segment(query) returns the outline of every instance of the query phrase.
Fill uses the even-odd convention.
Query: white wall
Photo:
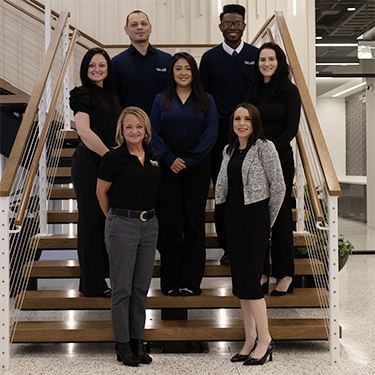
[[[315,10],[314,1],[310,0],[171,0],[51,0],[51,6],[55,11],[68,10],[71,14],[70,23],[104,44],[128,44],[129,40],[123,29],[126,16],[135,9],[140,9],[147,13],[153,28],[150,40],[152,44],[217,44],[222,42],[222,35],[218,28],[219,18],[223,5],[230,3],[238,3],[245,6],[247,28],[244,35],[244,40],[250,42],[267,19],[277,10],[282,10],[286,19],[307,83],[310,89],[311,96],[315,101]]]
[[[345,129],[345,98],[317,98],[316,111],[329,152],[338,177],[340,179],[346,175],[346,161],[345,152],[346,148]]]

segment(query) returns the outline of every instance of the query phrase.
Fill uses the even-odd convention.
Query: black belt
[[[144,222],[152,218],[155,214],[155,210],[153,209],[148,211],[144,211],[130,210],[118,208],[110,208],[110,213],[116,215],[125,217],[130,218],[139,219]]]

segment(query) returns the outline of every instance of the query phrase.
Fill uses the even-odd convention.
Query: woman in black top
[[[71,172],[73,184],[76,192],[79,212],[78,225],[78,238],[77,245],[81,276],[79,290],[86,296],[92,296],[111,297],[111,291],[106,282],[105,277],[108,271],[108,256],[106,252],[104,240],[104,231],[105,217],[100,208],[96,195],[96,184],[98,171],[102,158],[114,144],[116,125],[116,120],[121,110],[119,103],[114,92],[111,71],[111,62],[107,53],[102,48],[93,48],[86,53],[81,63],[80,74],[82,86],[74,88],[70,94],[70,105],[75,115],[75,122],[80,141],[79,145],[74,153]]]
[[[103,161],[99,171],[97,187],[97,195],[103,211],[106,216],[105,239],[110,262],[110,274],[112,290],[111,309],[116,352],[118,360],[129,366],[136,366],[140,363],[149,364],[152,359],[144,352],[143,341],[147,295],[153,271],[158,227],[158,222],[154,212],[160,176],[157,154],[153,153],[149,145],[151,138],[151,128],[149,119],[144,111],[136,107],[127,107],[121,114],[118,121],[116,136],[117,146],[107,154]]]
[[[265,136],[274,143],[278,152],[283,172],[286,189],[284,201],[272,230],[272,244],[271,248],[272,264],[272,275],[277,278],[277,284],[275,290],[270,293],[274,296],[280,296],[293,292],[294,261],[293,256],[293,228],[291,204],[291,197],[294,174],[294,163],[293,154],[290,143],[297,133],[300,119],[301,101],[297,87],[290,81],[290,69],[287,63],[285,54],[279,46],[270,42],[263,45],[259,50],[255,69],[254,84],[247,94],[245,100],[255,105],[260,112]],[[268,282],[269,274],[269,260],[267,259],[265,264],[267,265],[262,276],[262,284]]]

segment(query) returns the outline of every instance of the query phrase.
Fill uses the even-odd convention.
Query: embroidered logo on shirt
[[[156,67],[156,71],[161,72],[167,72],[167,68],[166,67],[162,68],[160,68]]]
[[[158,162],[159,161],[154,160],[150,160],[151,165],[154,166],[159,167]]]
[[[245,59],[244,64],[247,65],[255,65],[255,61],[246,61]]]

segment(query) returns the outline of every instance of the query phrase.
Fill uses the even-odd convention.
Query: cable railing
[[[10,263],[10,285],[2,286],[10,292],[11,318],[8,326],[11,325],[10,342],[14,334],[23,299],[22,291],[27,288],[33,260],[39,257],[37,250],[42,212],[47,202],[40,202],[40,190],[45,188],[48,200],[54,175],[65,134],[63,130],[67,128],[61,82],[62,77],[59,73],[66,70],[65,52],[61,37],[68,15],[63,11],[58,19],[55,12],[52,24],[54,35],[60,35],[55,42],[55,56],[54,63],[47,63],[46,58],[53,60],[50,52],[45,53],[43,44],[44,22],[39,18],[11,6],[11,1],[5,0],[2,5],[2,21],[10,17],[13,21],[3,24],[0,42],[8,53],[3,53],[0,62],[0,72],[2,77],[10,78],[10,83],[31,95],[30,101],[14,147],[15,151],[9,159],[0,186],[1,208],[10,206],[10,216],[6,217],[12,229],[21,223],[23,234],[11,233],[9,244],[10,251],[9,258],[0,256],[1,264]],[[301,94],[303,108],[298,136],[294,145],[296,164],[296,182],[295,186],[297,210],[296,232],[304,235],[307,251],[309,255],[327,332],[331,347],[331,363],[338,363],[339,357],[337,239],[337,197],[341,192],[304,79],[282,13],[276,11],[274,16],[270,17],[251,43],[258,46],[266,41],[274,39],[285,50],[293,72],[293,78]],[[71,60],[73,83],[79,85],[79,70],[82,59],[88,49],[97,46],[107,49],[112,56],[122,50],[122,46],[105,46],[84,34],[79,43],[72,42]],[[46,118],[40,119],[41,113],[37,108],[41,94],[33,94],[36,87],[40,90],[42,85],[40,75],[47,81],[47,73],[51,71],[51,88],[53,93],[57,93],[50,110],[45,113]],[[27,26],[27,34],[34,33],[32,38],[40,41],[26,47],[28,57],[32,62],[32,67],[24,67],[24,60],[19,58],[15,51],[16,39],[11,39],[25,33],[22,25],[16,25],[18,21]],[[189,51],[198,61],[209,45],[156,45],[173,54],[180,50]],[[37,169],[38,161],[34,157],[43,154],[41,147],[36,152],[38,142],[41,136],[39,129],[40,121],[51,125],[41,134],[45,141],[45,170]],[[42,11],[44,6],[34,0],[26,1]],[[71,40],[76,39],[78,32],[71,25],[69,30],[74,30]],[[20,199],[26,189],[29,193],[27,198]],[[46,184],[40,181],[45,174]],[[24,211],[25,218],[21,220],[21,211]],[[4,214],[0,213],[0,219],[3,223]],[[5,276],[0,269],[1,280]],[[24,128],[23,122],[28,122],[28,126]],[[34,89],[30,82],[36,82]],[[15,303],[15,295],[20,296]],[[327,298],[326,289],[330,294]],[[4,300],[0,296],[0,303]]]
[[[268,41],[273,41],[280,45],[285,52],[292,70],[293,79],[300,92],[302,104],[301,118],[298,133],[293,145],[296,163],[295,193],[297,212],[296,233],[304,236],[305,245],[301,248],[308,254],[321,308],[321,314],[324,321],[327,335],[330,341],[330,354],[331,364],[339,364],[339,318],[338,281],[339,264],[338,259],[338,214],[337,197],[342,193],[309,93],[285,20],[281,11],[275,11],[275,15],[269,18],[251,43],[258,46]]]
[[[9,344],[13,339],[16,330],[25,291],[32,280],[29,279],[33,261],[40,256],[37,250],[38,243],[41,235],[47,235],[45,215],[47,202],[52,187],[67,126],[67,94],[63,87],[66,82],[66,75],[74,46],[79,36],[78,30],[74,31],[70,37],[67,22],[69,16],[68,12],[62,12],[57,20],[53,20],[51,26],[53,31],[48,48],[44,53],[44,27],[41,20],[7,1],[1,2],[1,13],[4,21],[1,28],[0,42],[4,52],[1,56],[0,73],[4,82],[5,77],[9,87],[13,85],[29,96],[29,101],[10,155],[5,167],[0,184],[0,211],[2,247],[4,250],[0,256],[1,266],[0,276],[2,280],[0,301],[4,307],[2,318],[0,348],[0,363],[3,368],[9,367]],[[16,42],[18,37],[22,37],[22,43]]]

